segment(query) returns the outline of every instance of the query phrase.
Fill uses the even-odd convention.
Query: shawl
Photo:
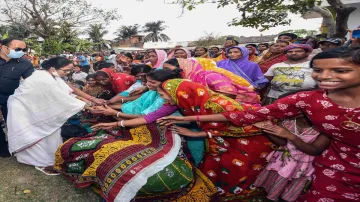
[[[114,92],[114,93],[118,94],[126,90],[132,85],[136,82],[136,78],[133,76],[127,74],[114,72],[112,69],[108,68],[105,68],[100,70],[100,71],[107,73],[108,77],[109,76],[112,87],[112,89]]]
[[[257,51],[255,47],[251,46],[251,48],[252,48],[254,53],[250,55],[249,53],[249,61],[256,62],[256,64],[259,60],[259,58],[260,57],[256,56],[256,53]]]
[[[245,102],[254,104],[260,103],[257,94],[251,89],[242,86],[235,83],[229,78],[222,74],[214,71],[210,71],[204,70],[200,63],[195,60],[191,59],[177,59],[179,64],[179,68],[183,70],[181,74],[182,78],[187,79],[205,86],[214,91],[225,94],[236,95],[236,100],[241,102]]]
[[[200,84],[193,82],[181,79],[174,79],[166,81],[162,85],[162,87],[167,94],[174,100],[179,109],[182,114],[186,116],[195,115],[206,115],[215,114],[228,111],[239,111],[250,110],[254,108],[253,106],[245,104],[241,104],[232,99],[207,89],[207,88]],[[204,131],[210,132],[215,135],[223,135],[237,137],[253,135],[259,134],[259,130],[252,126],[246,127],[238,127],[228,122],[205,122],[203,123],[198,123],[200,128]]]
[[[185,52],[186,52],[187,56],[187,58],[191,58],[191,52],[185,48],[181,47],[182,48],[178,48],[174,50],[174,56],[176,54],[175,53],[177,50],[181,50]],[[175,58],[175,56],[172,57],[173,58]]]
[[[85,105],[85,102],[79,100],[72,96],[72,89],[59,77],[53,77],[46,71],[41,70],[39,71],[35,71],[30,77],[23,81],[21,85],[16,90],[14,94],[9,97],[8,104],[8,116],[7,121],[8,133],[9,149],[10,153],[18,152],[34,144],[50,135],[60,128],[70,117],[82,110]]]
[[[155,50],[155,54],[156,53],[158,58],[157,63],[153,66],[151,67],[154,68],[160,68],[164,65],[163,64],[167,59],[167,53],[163,50]]]
[[[263,85],[268,83],[268,81],[263,75],[259,67],[259,65],[253,62],[249,61],[248,56],[249,58],[249,51],[244,47],[238,46],[234,46],[227,49],[227,54],[231,48],[237,48],[242,52],[242,56],[240,59],[234,60],[229,59],[221,61],[217,63],[217,66],[224,69],[236,74],[236,75],[241,76],[248,80],[255,88],[257,88],[259,84]]]

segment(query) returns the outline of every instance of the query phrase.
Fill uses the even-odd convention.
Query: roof
[[[277,38],[277,35],[268,35],[264,36],[257,36],[245,37],[243,36],[239,37],[237,41],[241,44],[255,43],[259,43],[272,42]]]

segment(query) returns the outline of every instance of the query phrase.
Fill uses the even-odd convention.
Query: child
[[[104,92],[104,88],[100,85],[98,85],[95,79],[95,74],[91,74],[86,77],[86,84],[84,88],[83,87],[83,92],[94,97],[98,97]]]
[[[295,146],[292,142],[287,140],[294,136],[296,136],[305,143],[314,146],[320,141],[325,141],[328,143],[320,148],[320,151],[324,151],[331,141],[327,136],[321,134],[316,130],[314,128],[311,122],[302,114],[297,117],[281,121],[277,126],[272,124],[270,121],[261,122],[254,124],[268,133],[268,138],[277,145],[280,146],[278,150],[273,152],[268,155],[267,159],[269,162],[265,169],[259,174],[254,184],[257,187],[264,187],[267,193],[267,198],[274,201],[278,201],[280,198],[286,201],[293,202],[300,196],[306,185],[311,179],[314,169],[312,163],[315,157],[313,153],[309,154],[303,152]]]
[[[81,66],[79,65],[75,65],[74,68],[74,73],[72,75],[72,79],[75,81],[80,81],[85,82],[86,80],[86,78],[88,74],[84,72],[81,71]]]

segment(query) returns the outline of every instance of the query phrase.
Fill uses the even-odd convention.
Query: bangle
[[[121,99],[121,103],[124,103],[124,99],[122,97]]]
[[[207,132],[208,137],[211,139],[212,138],[212,134],[209,132]]]
[[[121,120],[120,123],[121,127],[125,127],[123,123],[124,121],[125,120]]]
[[[196,115],[196,121],[199,122],[200,122],[199,115]]]
[[[117,112],[116,117],[119,118],[119,116],[121,113],[122,112]]]

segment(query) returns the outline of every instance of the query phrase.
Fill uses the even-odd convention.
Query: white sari
[[[72,94],[71,88],[59,77],[55,78],[46,71],[36,71],[21,84],[16,90],[14,95],[10,96],[8,102],[8,115],[7,120],[9,149],[10,153],[14,154],[19,162],[36,166],[53,166],[54,162],[56,149],[62,144],[61,131],[60,127],[72,116],[82,110],[86,103],[75,98]]]

